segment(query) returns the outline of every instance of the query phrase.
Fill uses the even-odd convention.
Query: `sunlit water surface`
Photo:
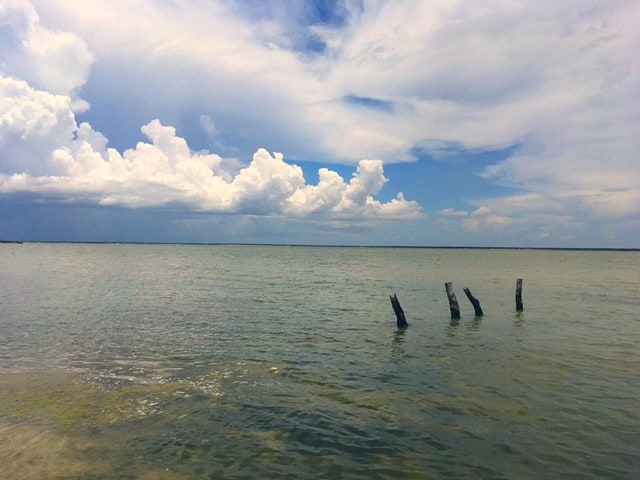
[[[337,248],[251,246],[31,244],[0,244],[0,478],[132,479],[287,478],[403,479],[478,478],[490,479],[559,478],[640,479],[640,252]],[[445,281],[454,282],[463,317],[452,324],[444,288]],[[388,295],[396,292],[411,326],[398,331]],[[481,303],[486,315],[477,319],[461,288],[469,287]],[[515,279],[524,278],[524,313],[515,314]]]

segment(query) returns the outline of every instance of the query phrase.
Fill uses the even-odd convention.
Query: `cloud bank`
[[[319,171],[320,182],[316,185],[307,185],[301,167],[284,163],[283,154],[270,155],[265,149],[259,149],[249,164],[234,176],[224,170],[221,156],[205,152],[192,152],[185,139],[177,136],[175,128],[162,125],[159,120],[153,120],[140,129],[150,142],[139,142],[134,149],[125,150],[122,154],[115,149],[107,147],[107,139],[87,123],[76,126],[70,97],[35,90],[25,82],[7,77],[0,77],[0,104],[2,108],[0,145],[4,147],[0,165],[5,173],[14,169],[14,174],[0,174],[0,193],[28,192],[44,196],[51,200],[93,202],[103,206],[144,207],[169,207],[202,212],[247,214],[256,215],[323,216],[334,219],[341,218],[413,219],[421,217],[421,208],[415,201],[406,201],[402,195],[385,204],[373,199],[387,181],[381,160],[361,160],[351,180],[347,183],[335,172],[324,168]]]

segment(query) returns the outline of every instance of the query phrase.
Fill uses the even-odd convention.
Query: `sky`
[[[370,0],[0,0],[0,239],[34,241],[102,241],[375,245],[621,248],[640,248],[640,0],[466,0],[396,1]]]

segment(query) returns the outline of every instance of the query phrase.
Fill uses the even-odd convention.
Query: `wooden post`
[[[515,300],[516,302],[516,312],[522,312],[523,310],[522,295],[522,284],[523,280],[521,279],[517,279],[516,284]]]
[[[455,320],[460,318],[460,311],[459,307],[451,282],[447,282],[445,285],[446,292],[448,297],[451,314],[451,319]]]
[[[400,305],[397,295],[396,296],[395,292],[393,296],[390,295],[390,300],[395,314],[397,318],[397,328],[405,328],[408,326],[403,309]]]
[[[472,304],[474,308],[475,314],[476,317],[483,316],[483,311],[480,305],[480,303],[478,299],[473,296],[469,288],[464,288],[464,291],[467,297]]]

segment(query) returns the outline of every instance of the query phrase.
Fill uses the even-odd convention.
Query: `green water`
[[[640,476],[640,252],[338,248],[246,246],[37,244],[0,245],[0,478],[171,479],[246,478],[487,478],[585,478],[634,479]],[[451,323],[444,285],[452,280],[463,312],[460,321]],[[398,331],[388,295],[396,292],[411,326]],[[481,303],[486,315],[477,319],[461,288],[469,287]],[[515,278],[524,278],[524,313],[515,314]]]

